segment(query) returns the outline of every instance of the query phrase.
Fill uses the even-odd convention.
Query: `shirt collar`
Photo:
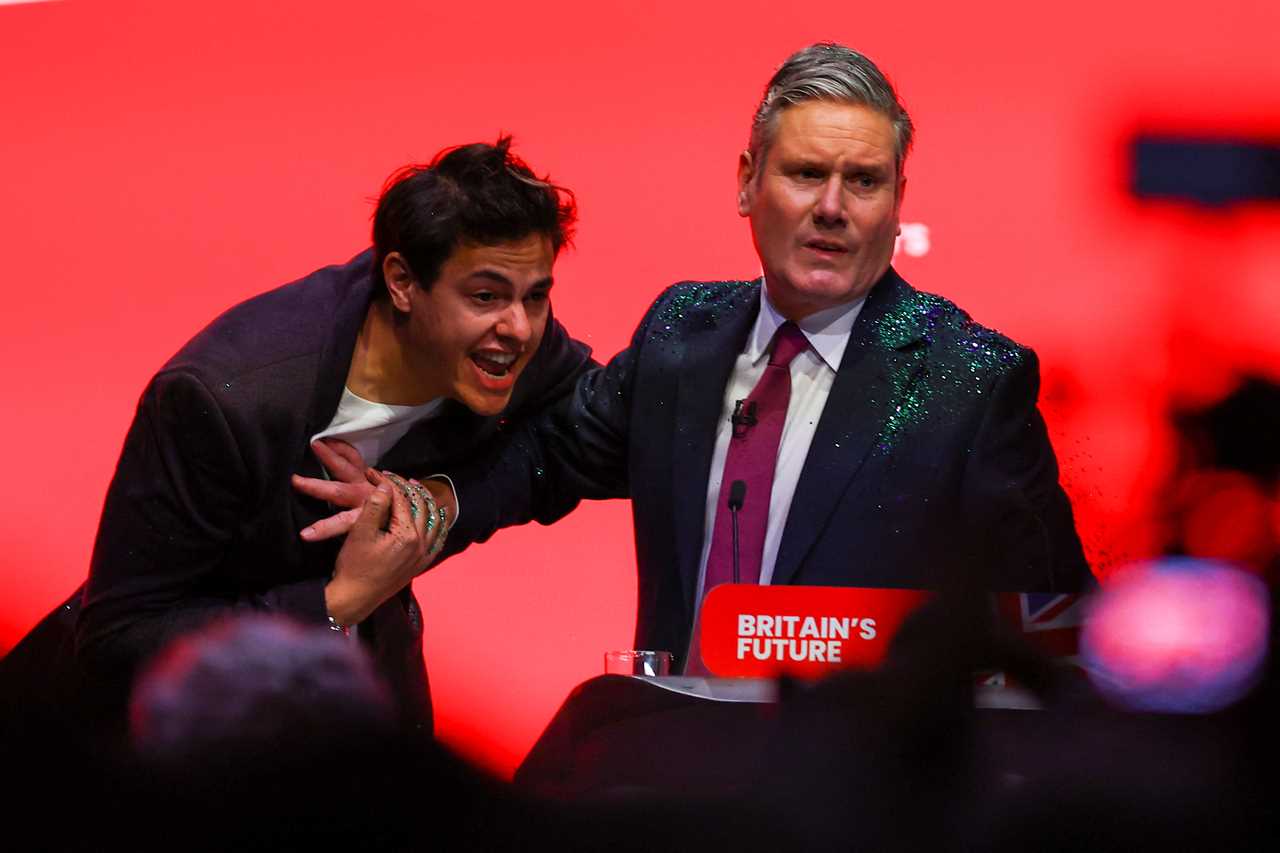
[[[837,372],[849,339],[849,335],[865,301],[865,297],[856,301],[839,305],[810,314],[797,323],[810,345],[828,367]],[[748,338],[746,353],[754,365],[767,351],[775,332],[786,320],[773,305],[768,295],[767,284],[762,282],[760,293],[761,307],[751,334]]]

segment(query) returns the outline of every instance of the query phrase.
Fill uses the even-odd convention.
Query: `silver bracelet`
[[[330,630],[340,633],[346,636],[350,636],[350,627],[341,626],[333,616],[327,614],[328,626]]]

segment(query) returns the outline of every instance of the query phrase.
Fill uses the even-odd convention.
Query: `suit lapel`
[[[686,322],[689,329],[676,356],[677,392],[673,409],[676,414],[672,460],[673,527],[685,602],[693,602],[704,535],[707,490],[712,456],[726,386],[758,311],[759,280],[749,286],[738,287],[724,302],[700,307]]]
[[[835,508],[874,447],[889,416],[900,403],[923,364],[918,323],[909,310],[913,291],[891,269],[869,296],[857,320],[803,466],[784,531],[773,573],[774,584],[792,583],[804,559],[828,523]]]
[[[320,354],[316,386],[307,415],[306,428],[308,437],[325,428],[332,420],[341,398],[359,332],[374,294],[375,281],[371,260],[369,265],[362,264],[350,273],[352,280],[338,285],[347,289],[341,294],[333,315],[331,328]]]
[[[494,431],[495,418],[481,418],[456,401],[446,399],[442,409],[435,416],[416,422],[401,439],[387,451],[379,462],[379,468],[415,474],[424,472],[426,468],[443,465],[447,462],[456,463],[465,458],[469,450],[480,443]]]
[[[328,476],[318,459],[306,444],[309,438],[329,425],[341,399],[358,335],[374,292],[374,276],[372,272],[372,250],[366,250],[364,263],[357,255],[341,280],[323,283],[335,289],[335,298],[327,309],[331,315],[329,331],[320,352],[315,384],[307,410],[302,432],[302,443],[294,472],[305,477],[324,479]],[[328,505],[295,494],[292,503],[298,530],[330,514]],[[321,286],[321,282],[315,282],[312,286]]]

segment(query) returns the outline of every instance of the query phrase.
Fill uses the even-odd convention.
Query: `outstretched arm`
[[[632,336],[631,343],[604,366],[583,373],[568,396],[516,426],[501,439],[494,451],[473,463],[447,471],[456,487],[462,515],[451,532],[446,554],[489,537],[498,529],[535,520],[546,525],[565,515],[580,499],[622,498],[630,495],[629,461],[631,442],[644,439],[631,431],[635,385],[641,357],[661,308],[676,288],[669,288],[650,308]]]
[[[590,401],[612,397],[599,394],[599,384],[611,381],[607,372],[616,365],[609,366],[583,375],[572,395],[503,435],[485,456],[467,466],[451,471],[450,479],[425,477],[422,484],[445,511],[452,527],[447,553],[455,553],[471,542],[485,540],[497,529],[534,520],[549,524],[569,512],[581,498],[626,497],[625,448],[622,429],[611,425],[619,415],[595,410]],[[295,475],[291,481],[296,491],[339,507],[339,511],[299,531],[307,542],[317,542],[347,534],[354,524],[361,506],[384,475],[365,466],[358,452],[344,442],[322,438],[312,448],[331,476],[328,480]],[[466,506],[465,522],[456,533],[451,524],[460,517],[459,506]],[[464,496],[460,499],[450,484],[455,482]]]

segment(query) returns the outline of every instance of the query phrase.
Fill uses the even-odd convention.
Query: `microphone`
[[[734,437],[741,437],[745,435],[747,430],[757,424],[757,402],[740,399],[735,402],[734,411],[730,418]]]
[[[744,480],[738,479],[731,482],[727,504],[731,513],[732,533],[732,579],[734,584],[740,583],[740,565],[739,526],[738,513],[744,503],[747,488]]]

